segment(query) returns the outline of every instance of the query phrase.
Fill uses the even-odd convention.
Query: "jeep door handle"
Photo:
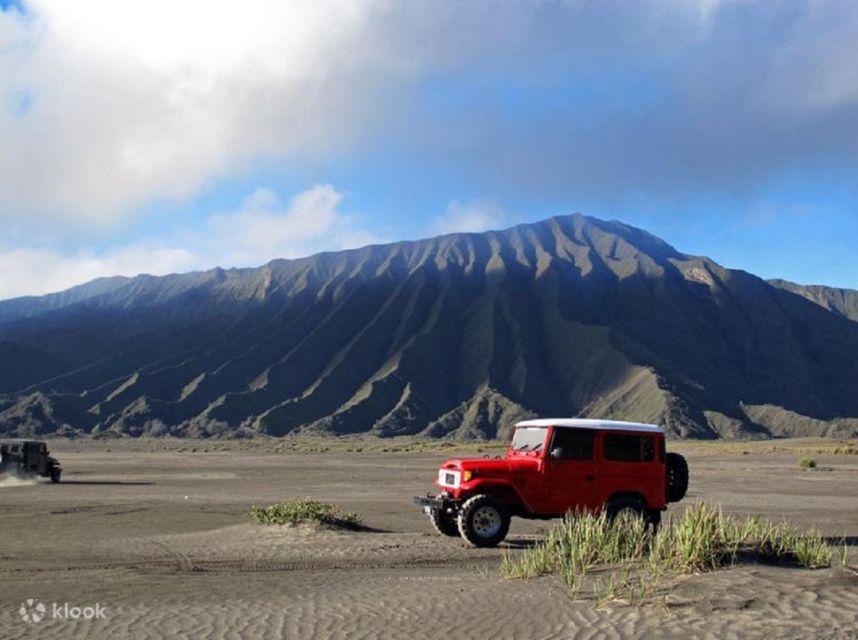
[[[585,480],[588,481],[594,481],[595,479],[595,475],[591,474],[589,474],[585,476]]]

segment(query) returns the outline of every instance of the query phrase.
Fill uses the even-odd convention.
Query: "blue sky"
[[[0,265],[0,298],[58,290],[95,277],[263,264],[267,260],[459,230],[480,231],[577,211],[641,226],[684,251],[765,276],[858,289],[858,264],[852,252],[858,236],[858,3],[831,1],[653,0],[549,3],[332,1],[227,3],[0,0]]]

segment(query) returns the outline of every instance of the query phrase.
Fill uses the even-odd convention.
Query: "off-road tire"
[[[60,483],[61,479],[62,471],[58,469],[51,469],[50,474],[50,478],[51,482],[55,484]]]
[[[458,537],[460,534],[457,521],[455,517],[444,513],[440,510],[434,510],[429,514],[429,518],[435,531],[442,535],[452,537]]]
[[[493,547],[498,545],[507,535],[510,523],[510,514],[503,502],[491,495],[477,495],[465,501],[460,509],[457,522],[459,532],[463,539],[472,545],[478,547]]]
[[[620,497],[610,500],[606,506],[606,514],[609,521],[612,522],[619,517],[626,515],[643,519],[649,520],[646,506],[641,498],[627,497]]]
[[[669,502],[678,502],[684,498],[687,492],[689,481],[689,468],[686,459],[680,454],[673,452],[669,452],[666,457],[667,489],[667,497]]]
[[[649,523],[653,529],[654,533],[658,531],[661,522],[662,514],[661,510],[655,509],[649,509],[647,512],[647,518]]]

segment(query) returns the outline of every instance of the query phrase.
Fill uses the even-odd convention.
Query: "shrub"
[[[343,512],[338,506],[328,503],[324,503],[312,498],[302,500],[286,501],[265,507],[255,505],[251,507],[250,514],[253,520],[259,524],[272,525],[294,525],[306,523],[314,523],[332,527],[351,529],[359,529],[362,525],[362,519],[359,514]]]
[[[573,595],[579,592],[583,579],[595,568],[607,567],[619,573],[619,577],[594,580],[594,597],[600,600],[613,598],[622,586],[629,594],[629,600],[642,600],[645,594],[655,590],[664,575],[710,571],[734,564],[740,557],[788,563],[811,569],[831,566],[834,551],[817,530],[802,532],[785,522],[775,523],[755,517],[740,519],[724,515],[720,508],[697,502],[677,518],[669,517],[656,533],[640,519],[609,521],[606,515],[569,515],[538,544],[515,557],[507,552],[502,557],[501,571],[509,578],[527,578],[545,575],[559,575]]]
[[[814,529],[806,533],[794,535],[790,540],[786,552],[793,554],[800,565],[806,568],[813,569],[831,567],[834,554],[833,547]]]
[[[817,464],[815,460],[810,458],[804,457],[799,462],[799,467],[802,469],[809,469],[816,468]]]

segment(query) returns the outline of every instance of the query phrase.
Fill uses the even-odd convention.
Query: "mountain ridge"
[[[0,302],[0,357],[21,366],[0,368],[0,426],[14,434],[70,433],[214,436],[312,432],[331,433],[422,434],[434,437],[503,437],[517,418],[533,415],[577,415],[658,421],[678,436],[711,437],[858,433],[858,402],[849,391],[858,380],[858,324],[796,291],[679,251],[650,233],[624,224],[574,214],[486,233],[456,234],[271,262],[261,267],[130,278],[66,297],[66,307],[55,297],[43,311],[33,299],[25,307]]]
[[[767,281],[774,286],[800,295],[830,311],[834,312],[850,320],[858,321],[858,291],[850,289],[831,287],[823,285],[803,285],[781,279],[771,279]]]

